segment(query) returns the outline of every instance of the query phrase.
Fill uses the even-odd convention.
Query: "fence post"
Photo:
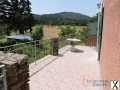
[[[37,55],[37,41],[34,42],[35,46],[34,44],[35,50],[35,64],[38,64],[36,63]]]
[[[51,40],[52,50],[51,54],[54,56],[58,56],[59,54],[59,39],[57,38],[52,38]]]
[[[1,72],[0,76],[0,80],[2,80],[3,86],[3,90],[7,90],[7,83],[6,76],[6,72],[5,65],[0,65]]]
[[[7,53],[1,56],[4,58],[0,60],[0,64],[5,65],[5,67],[0,67],[3,75],[3,77],[4,78],[0,79],[1,81],[2,79],[3,87],[2,89],[0,87],[0,90],[7,90],[7,89],[10,90],[29,90],[29,81],[28,83],[29,79],[29,69],[28,60],[28,56],[21,54],[23,55],[19,54]]]

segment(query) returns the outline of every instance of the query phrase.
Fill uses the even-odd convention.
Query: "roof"
[[[23,40],[33,40],[31,37],[31,36],[20,34],[16,35],[6,37],[9,39],[10,39]]]

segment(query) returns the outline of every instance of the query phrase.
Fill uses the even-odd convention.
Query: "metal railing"
[[[50,54],[51,54],[52,48],[53,48],[51,44],[51,40],[37,40],[35,41],[26,42],[22,43],[19,43],[7,46],[1,47],[0,46],[0,51],[3,51],[5,53],[13,53],[24,54],[28,56],[29,58],[29,63],[31,63],[36,61]],[[67,45],[66,39],[69,38],[75,38],[73,37],[77,38],[77,36],[73,35],[75,36],[71,35],[66,35],[63,37],[59,38],[59,48],[61,48],[65,46],[66,45]]]
[[[5,53],[15,53],[28,55],[29,59],[29,63],[35,62],[36,60],[40,59],[49,54],[50,54],[51,50],[51,44],[50,40],[38,40],[29,42],[21,43],[16,44],[3,47],[0,47],[0,51],[3,51]]]

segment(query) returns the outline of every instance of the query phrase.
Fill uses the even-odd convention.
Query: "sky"
[[[63,12],[74,12],[81,13],[87,15],[92,16],[96,15],[97,11],[97,6],[98,0],[30,0],[32,4],[32,13],[37,14],[41,14],[39,15],[46,14],[56,13]]]

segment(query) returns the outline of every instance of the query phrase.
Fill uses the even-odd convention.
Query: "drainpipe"
[[[103,23],[103,0],[100,0],[100,3],[98,5],[98,26],[97,39],[97,43],[98,57],[99,62],[100,60],[101,46],[102,35]]]
[[[100,41],[99,43],[100,38],[99,33],[100,35],[100,23],[101,13],[100,8],[101,4],[99,3],[97,4],[98,8],[98,18],[97,31],[97,41],[96,48],[97,46],[97,51],[99,51],[99,47]]]
[[[100,33],[101,21],[101,1],[97,4],[98,10],[98,19],[97,32],[97,43],[96,41],[97,44],[96,45],[98,53],[98,59],[100,62],[100,42],[101,44],[100,39]]]

